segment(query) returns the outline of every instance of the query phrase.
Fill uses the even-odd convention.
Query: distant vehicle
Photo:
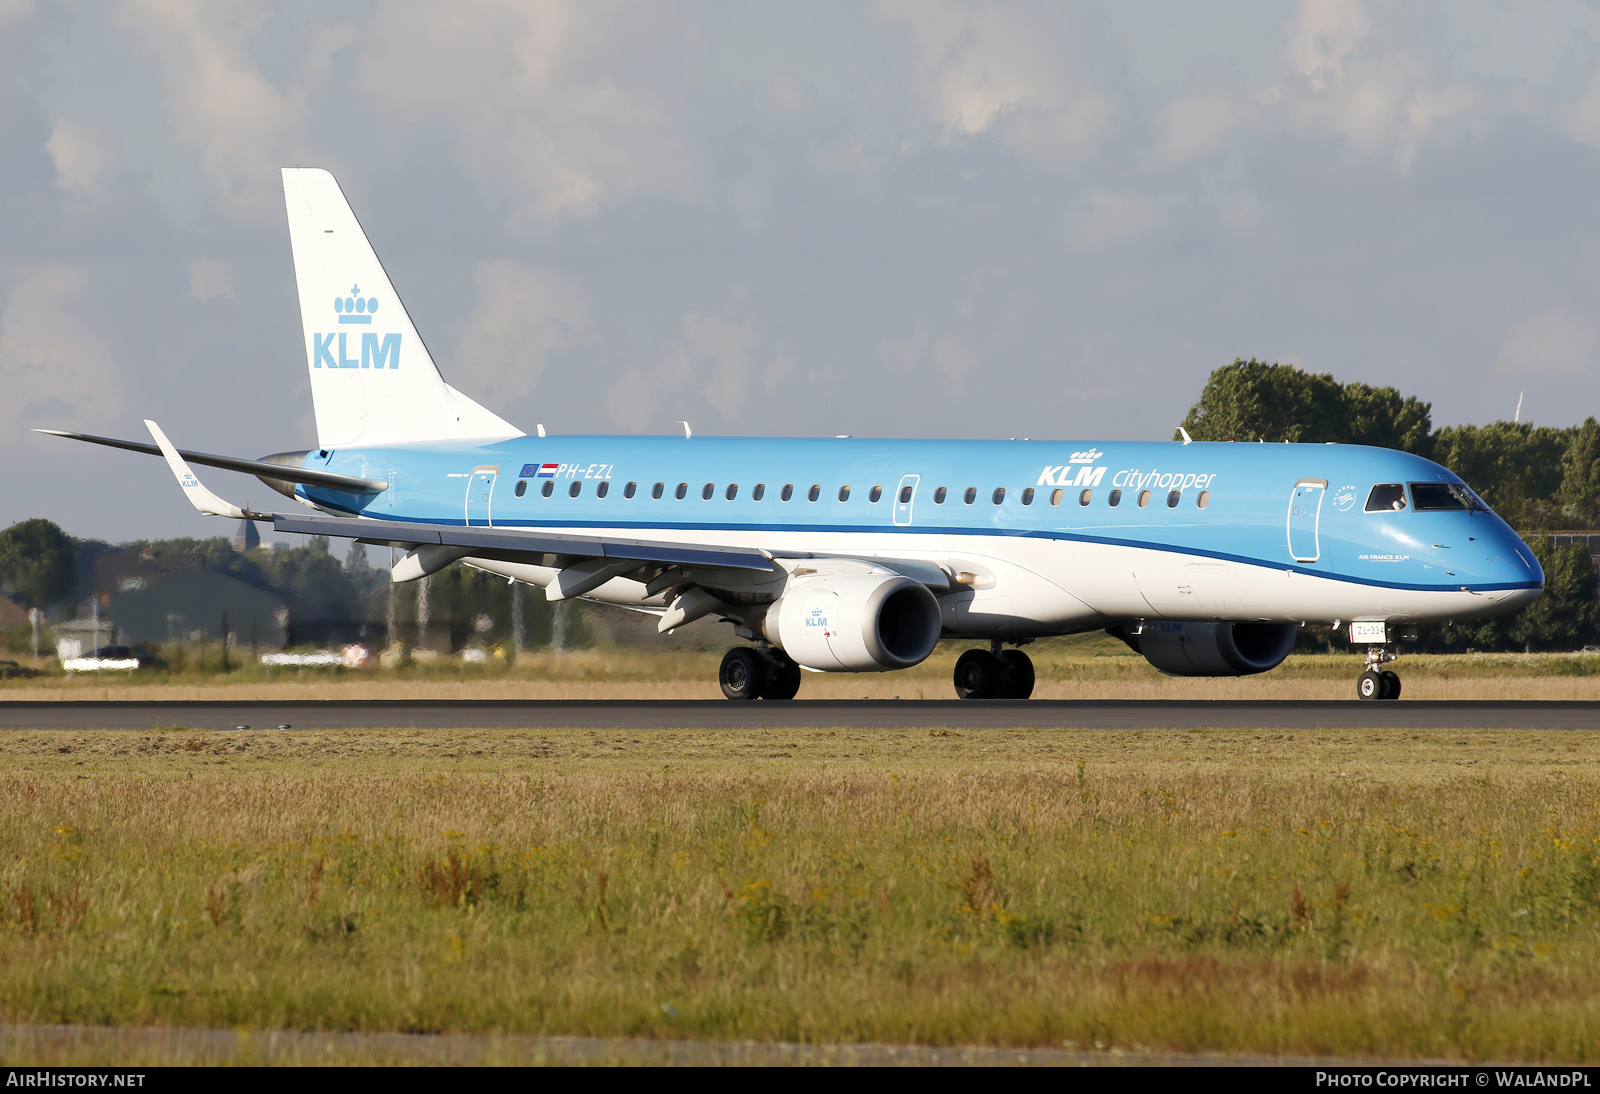
[[[168,667],[168,662],[161,658],[125,645],[113,644],[98,647],[88,654],[77,658],[62,658],[62,667],[70,672],[115,670],[128,671],[142,669],[160,670]]]
[[[283,181],[319,447],[250,459],[177,451],[153,421],[145,422],[156,444],[44,431],[164,457],[193,504],[204,513],[272,522],[276,530],[344,537],[407,550],[390,577],[409,582],[456,562],[543,587],[549,600],[585,597],[654,614],[663,633],[707,615],[726,621],[746,644],[727,651],[719,676],[729,699],[792,699],[804,670],[858,672],[909,668],[928,657],[941,637],[976,641],[956,662],[954,686],[961,698],[1028,698],[1035,670],[1020,646],[1037,638],[1105,628],[1173,676],[1240,676],[1280,665],[1306,622],[1346,625],[1368,654],[1357,688],[1361,699],[1398,698],[1400,677],[1384,667],[1419,624],[1511,613],[1542,594],[1543,571],[1524,542],[1449,469],[1408,453],[1348,445],[692,437],[582,436],[529,436],[444,382],[332,175],[320,169],[283,169]],[[190,463],[250,473],[315,512],[302,515],[253,513],[220,499],[197,480]],[[917,398],[1032,397],[1009,389],[944,391],[928,376]]]

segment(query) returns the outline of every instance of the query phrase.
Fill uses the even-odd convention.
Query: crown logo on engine
[[[340,325],[357,324],[371,324],[372,314],[378,310],[379,304],[378,299],[361,297],[358,285],[353,285],[349,296],[336,298],[333,303],[335,312],[339,314]]]

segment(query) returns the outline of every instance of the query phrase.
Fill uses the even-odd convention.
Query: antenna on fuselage
[[[690,440],[692,437],[692,431],[687,420],[678,420],[678,424],[683,426],[685,438]]]
[[[536,425],[537,436],[541,438],[547,437],[544,425],[541,423]]]
[[[1192,443],[1192,439],[1183,427],[1179,426],[1177,430],[1182,438],[1182,444],[1186,446]]]

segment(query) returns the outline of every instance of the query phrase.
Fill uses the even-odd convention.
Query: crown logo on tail
[[[353,285],[349,296],[335,299],[333,303],[335,312],[339,314],[340,325],[359,324],[365,325],[372,323],[372,314],[378,310],[379,302],[376,298],[365,298],[360,295],[359,285]]]

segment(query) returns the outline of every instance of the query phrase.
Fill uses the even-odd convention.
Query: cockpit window
[[[1485,509],[1484,505],[1465,485],[1457,483],[1410,483],[1413,508],[1418,511],[1462,510]]]
[[[1378,484],[1373,487],[1366,502],[1365,512],[1397,511],[1406,509],[1405,493],[1403,484]]]

